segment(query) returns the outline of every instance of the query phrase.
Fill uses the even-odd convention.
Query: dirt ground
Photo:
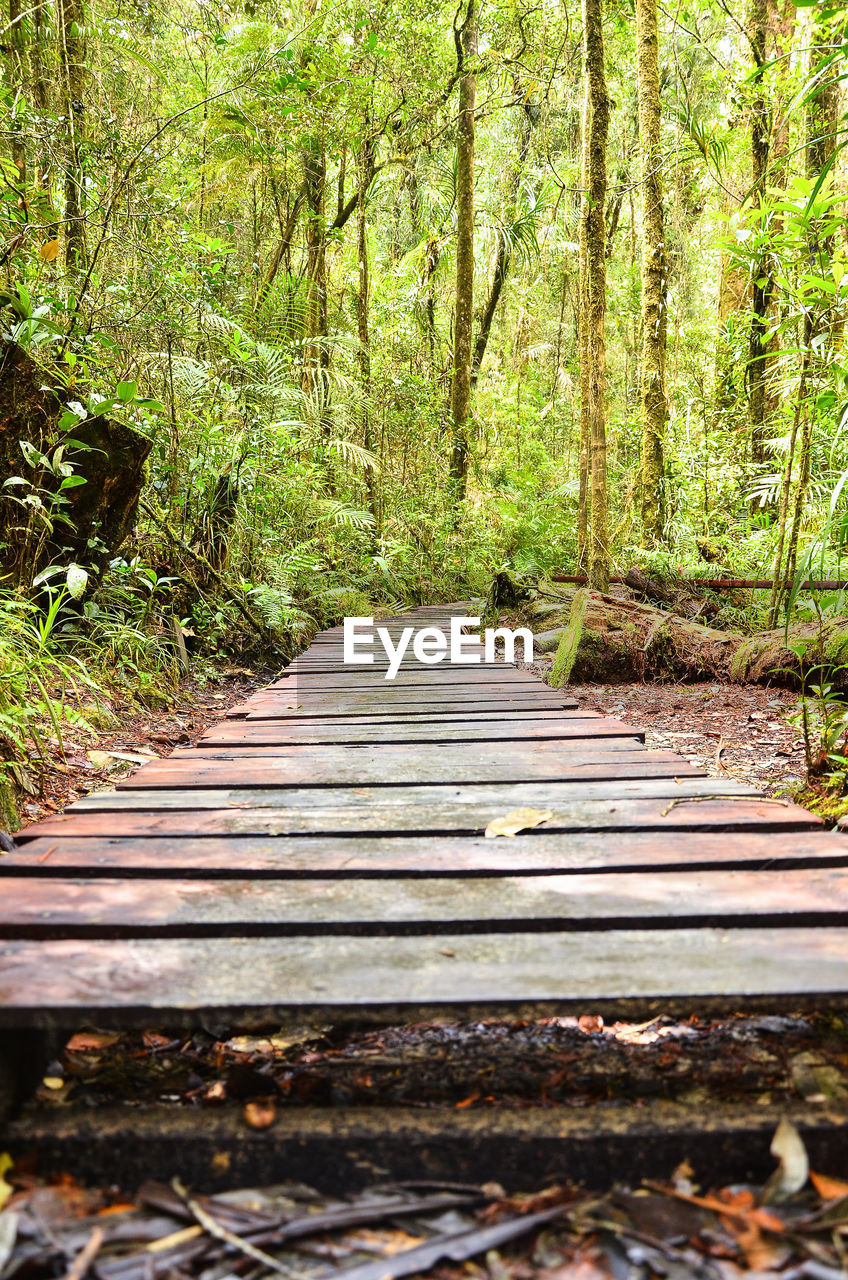
[[[45,738],[49,751],[44,758],[30,757],[28,792],[18,800],[22,827],[54,814],[90,792],[106,788],[130,774],[149,759],[167,756],[174,747],[192,744],[232,706],[273,678],[273,673],[256,673],[244,668],[223,669],[217,681],[200,683],[189,678],[179,686],[172,705],[165,710],[145,708],[128,696],[115,695],[102,701],[96,715],[90,716],[91,729],[64,727],[61,742],[54,736]]]
[[[646,745],[674,750],[715,777],[729,777],[751,784],[772,795],[797,788],[805,776],[803,740],[794,719],[798,704],[798,694],[789,690],[752,685],[722,684],[713,681],[685,684],[647,682],[611,685],[569,685],[568,689],[583,708],[614,716],[646,730]],[[553,665],[553,655],[544,655],[529,668],[544,679]]]

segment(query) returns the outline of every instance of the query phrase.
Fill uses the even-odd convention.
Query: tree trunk
[[[761,463],[765,456],[765,444],[767,349],[765,338],[767,320],[773,289],[771,255],[766,253],[755,263],[752,275],[752,308],[747,371],[749,416],[751,431],[751,455],[753,463]],[[766,42],[769,28],[767,0],[750,0],[748,34],[755,66],[756,96],[751,108],[752,204],[761,203],[766,192],[766,177],[768,170],[771,129],[770,108],[763,91],[762,76],[766,60]]]
[[[580,569],[587,568],[588,532],[590,432],[590,359],[589,355],[587,210],[589,195],[589,136],[591,112],[588,76],[584,76],[584,89],[581,116],[581,214],[579,224],[579,250],[577,316],[577,330],[580,379],[580,416],[577,562]]]
[[[510,238],[517,211],[517,202],[521,178],[530,148],[532,129],[531,117],[523,105],[521,109],[519,147],[508,178],[503,221],[504,231],[499,240],[494,273],[488,297],[481,317],[473,354],[471,370],[471,389],[475,386],[487,347],[492,325],[505,282],[509,273],[512,257],[512,248]]]
[[[637,36],[637,85],[643,208],[642,273],[642,355],[640,397],[642,424],[642,496],[641,507],[643,539],[648,546],[662,540],[665,515],[663,497],[664,450],[667,411],[665,380],[666,340],[666,262],[663,209],[657,6],[656,0],[636,0]]]
[[[457,221],[455,313],[454,319],[453,374],[451,396],[452,444],[450,471],[456,501],[460,502],[466,494],[469,442],[473,306],[474,238],[474,165],[476,74],[473,63],[477,53],[477,15],[474,0],[469,0],[460,38],[462,57],[462,73],[459,85],[459,111],[456,160],[456,199]]]
[[[329,366],[329,354],[326,341],[327,329],[326,234],[325,206],[326,184],[326,157],[322,137],[314,135],[308,141],[303,153],[305,195],[307,208],[306,246],[307,250],[305,339],[303,357],[303,390],[318,402],[322,422],[327,408],[328,390],[326,376]]]
[[[65,267],[71,275],[82,275],[88,267],[85,229],[85,199],[82,149],[86,131],[85,108],[86,69],[85,64],[85,16],[83,0],[59,0],[58,23],[66,136],[65,175]]]
[[[824,67],[836,51],[833,46],[842,41],[842,31],[845,21],[844,13],[834,15],[832,10],[830,16],[814,17],[810,56],[810,74],[820,73],[818,88],[807,106],[807,120],[806,167],[808,176],[814,178],[822,172],[833,154],[839,114],[839,63]]]
[[[27,76],[25,43],[21,0],[9,0],[8,10],[9,16],[9,32],[7,50],[8,81],[15,103],[15,108],[10,114],[11,151],[13,160],[19,172],[22,186],[26,181],[27,175],[26,150],[24,135],[18,119],[17,108],[23,105],[23,92]]]
[[[364,447],[373,453],[373,435],[371,418],[372,400],[372,381],[370,339],[370,289],[367,241],[366,196],[374,174],[374,142],[364,141],[360,150],[358,169],[357,243],[358,247],[358,287],[356,305],[362,399],[362,434]],[[379,498],[376,489],[374,473],[369,469],[366,473],[370,509],[374,519],[375,533],[379,536],[380,524]]]
[[[590,106],[588,196],[585,213],[587,254],[587,316],[588,322],[591,507],[589,523],[589,578],[591,586],[599,591],[607,591],[609,583],[609,556],[607,522],[606,441],[606,348],[605,339],[606,289],[605,212],[607,192],[606,154],[609,122],[609,99],[605,74],[603,32],[603,0],[583,0],[585,74],[588,81]]]

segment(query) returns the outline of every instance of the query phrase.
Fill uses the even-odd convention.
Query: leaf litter
[[[774,1135],[779,1169],[764,1186],[738,1184],[711,1189],[695,1186],[691,1167],[684,1161],[667,1182],[647,1181],[635,1188],[618,1186],[600,1195],[566,1183],[523,1194],[506,1194],[499,1185],[384,1184],[344,1197],[328,1196],[300,1184],[238,1189],[210,1197],[178,1182],[147,1182],[129,1199],[114,1188],[87,1191],[67,1176],[47,1184],[24,1170],[11,1174],[12,1192],[0,1216],[0,1260],[4,1280],[86,1280],[256,1280],[275,1274],[298,1280],[389,1280],[434,1273],[438,1280],[731,1280],[772,1275],[787,1280],[838,1280],[848,1274],[848,1183],[814,1171],[799,1184],[804,1143],[786,1119]],[[785,1191],[777,1204],[771,1192],[776,1179]]]

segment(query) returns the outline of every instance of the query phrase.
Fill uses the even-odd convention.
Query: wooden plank
[[[544,682],[531,672],[504,666],[485,667],[481,665],[421,667],[417,662],[414,667],[402,667],[390,683],[392,688],[425,686],[474,687],[501,686],[505,688],[545,688]],[[356,687],[375,683],[381,687],[386,683],[384,668],[372,666],[356,666],[340,664],[322,672],[288,669],[282,676],[265,687],[267,691],[285,691],[294,686],[301,688],[332,689],[344,684]]]
[[[464,879],[460,893],[453,878],[370,879],[202,880],[52,879],[48,890],[42,881],[18,877],[4,878],[0,938],[196,937],[385,936],[438,933],[539,932],[651,929],[829,926],[848,926],[848,871],[834,867],[802,870],[685,872],[522,876]]]
[[[235,754],[246,755],[273,752],[277,747],[300,744],[351,743],[428,743],[477,742],[623,740],[644,742],[644,731],[611,718],[567,719],[554,715],[549,719],[535,718],[473,722],[462,720],[437,722],[393,721],[388,723],[313,721],[234,724],[228,723],[219,724],[202,735],[196,748],[177,748],[172,755],[195,756],[214,750],[229,750]]]
[[[326,717],[330,714],[337,718],[343,716],[372,716],[394,710],[395,714],[412,715],[419,714],[432,715],[435,711],[476,714],[481,711],[518,712],[552,711],[576,708],[576,701],[571,698],[538,694],[507,697],[483,696],[472,705],[460,699],[453,699],[446,695],[428,695],[417,698],[402,693],[394,698],[389,692],[386,696],[372,695],[357,697],[281,699],[232,710],[231,715],[253,720]]]
[[[226,1024],[314,1016],[331,1021],[372,1016],[387,1018],[462,1013],[467,1016],[535,1016],[554,1012],[657,1013],[735,1010],[739,1004],[810,1008],[840,1004],[848,991],[848,931],[841,927],[812,928],[635,930],[548,934],[542,943],[534,933],[389,937],[226,938],[222,939],[6,941],[0,948],[0,1025],[10,1027],[72,1025],[196,1025],[199,1014],[220,1017]]]
[[[542,744],[521,754],[503,749],[523,744],[476,744],[472,752],[464,747],[375,745],[364,749],[353,746],[304,746],[270,758],[171,758],[148,764],[118,784],[118,790],[145,790],[181,787],[190,788],[368,786],[486,782],[518,783],[527,781],[596,780],[630,778],[706,776],[704,768],[691,764],[670,751],[647,749],[636,743],[628,747],[626,741],[595,749],[591,747],[543,752],[542,747],[561,744]]]
[[[491,839],[470,835],[356,837],[320,834],[303,836],[159,834],[164,824],[178,820],[153,814],[152,834],[68,835],[61,827],[58,835],[36,836],[0,860],[0,876],[106,876],[250,878],[449,876],[613,872],[649,869],[656,873],[673,870],[785,868],[823,865],[848,866],[848,841],[825,830],[793,831],[790,822],[782,832],[747,806],[745,824],[740,824],[738,803],[732,821],[745,830],[682,830],[679,824],[659,831],[630,825],[625,836],[619,831],[541,829],[509,839]],[[733,809],[729,803],[711,802],[711,823],[715,806]],[[88,815],[78,821],[90,827],[96,820]]]
[[[328,712],[317,714],[294,713],[266,722],[256,719],[248,719],[246,712],[227,712],[224,719],[215,726],[223,731],[231,730],[272,733],[302,724],[305,729],[336,725],[356,732],[360,727],[387,725],[420,726],[436,726],[460,723],[471,725],[486,725],[497,723],[506,726],[542,721],[558,721],[567,715],[586,719],[590,713],[583,713],[576,709],[575,705],[543,708],[516,709],[511,706],[466,705],[459,707],[452,703],[442,709],[438,704],[426,711],[405,708],[383,709],[369,713],[349,714]]]

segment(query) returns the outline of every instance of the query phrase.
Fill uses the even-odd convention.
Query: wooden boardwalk
[[[342,664],[341,628],[326,631],[268,688],[252,697],[192,747],[145,766],[113,791],[91,794],[58,817],[24,831],[20,851],[1,858],[0,1027],[72,1029],[87,1021],[103,1026],[196,1025],[201,1018],[254,1026],[297,1016],[390,1018],[440,1014],[591,1012],[641,1013],[843,1004],[848,990],[848,840],[793,804],[772,801],[729,779],[714,780],[672,752],[646,748],[639,728],[579,709],[571,697],[508,665],[424,667],[408,656],[393,684],[385,680],[385,663],[353,669]],[[521,806],[553,811],[545,825],[510,838],[485,839],[487,823]],[[417,609],[391,625],[442,625],[468,606]]]

